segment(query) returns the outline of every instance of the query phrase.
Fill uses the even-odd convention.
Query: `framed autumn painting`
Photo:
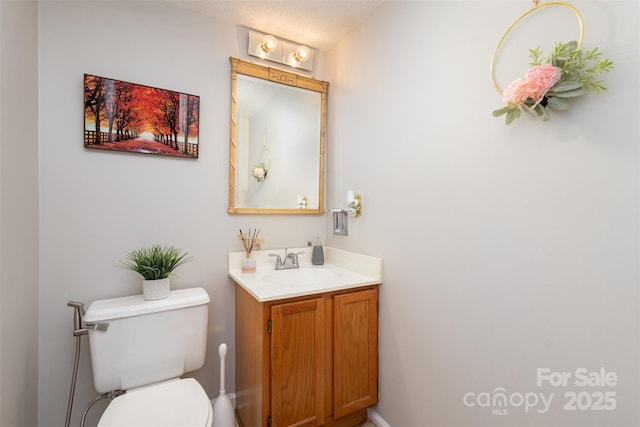
[[[84,144],[86,148],[105,150],[130,152],[192,158],[199,158],[199,108],[200,100],[198,96],[111,79],[88,74],[84,74]]]

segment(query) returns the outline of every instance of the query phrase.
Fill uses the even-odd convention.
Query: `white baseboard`
[[[367,411],[368,415],[368,419],[372,421],[377,427],[391,427],[378,413],[375,408],[369,408]]]
[[[368,408],[367,413],[368,419],[372,421],[377,427],[391,427],[390,424],[385,421],[378,413],[374,408]],[[228,396],[234,408],[236,407],[236,394],[231,392]],[[212,407],[215,403],[215,398],[211,400]]]

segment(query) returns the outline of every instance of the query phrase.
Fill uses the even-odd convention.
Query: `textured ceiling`
[[[309,45],[325,51],[330,49],[353,28],[361,22],[376,8],[381,4],[383,0],[295,0],[281,1],[259,0],[250,1],[242,0],[166,0],[172,3],[232,24],[241,25],[264,32]]]

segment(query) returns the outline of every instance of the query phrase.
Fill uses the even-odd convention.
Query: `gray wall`
[[[298,217],[227,215],[228,189],[230,77],[229,56],[246,57],[246,31],[164,2],[112,1],[73,2],[49,1],[40,3],[40,141],[40,324],[39,424],[46,427],[63,423],[73,358],[72,311],[65,304],[71,299],[89,303],[97,299],[141,293],[141,279],[136,273],[115,267],[130,249],[154,243],[174,244],[188,251],[196,259],[178,269],[172,281],[172,288],[203,286],[211,296],[207,361],[196,375],[212,399],[218,395],[219,381],[218,345],[222,342],[229,344],[227,390],[234,391],[234,333],[233,284],[227,277],[227,252],[241,250],[236,230],[259,227],[266,240],[263,248],[303,246],[324,230],[325,216]],[[200,95],[200,157],[196,160],[98,151],[83,148],[83,73],[90,74]],[[94,393],[89,365],[88,344],[84,344],[73,420],[77,420]],[[99,414],[101,406],[91,412]]]
[[[38,77],[37,42],[37,3],[28,1],[14,2],[1,1],[0,6],[0,426],[33,426],[37,424],[38,350],[38,213],[37,96]]]
[[[638,306],[639,168],[639,3],[635,1],[573,1],[582,13],[585,27],[584,46],[589,49],[598,46],[615,64],[615,70],[604,77],[609,91],[576,99],[567,112],[554,114],[548,123],[524,117],[509,127],[490,113],[502,103],[489,78],[490,59],[501,35],[516,18],[532,6],[526,2],[426,1],[422,2],[387,2],[331,52],[330,157],[329,208],[344,202],[347,190],[355,190],[363,196],[363,217],[349,221],[349,237],[330,236],[329,244],[384,258],[384,283],[381,289],[380,415],[392,426],[638,426],[639,328]],[[506,44],[497,68],[505,83],[525,75],[528,49],[540,45],[546,52],[562,33],[577,39],[577,20],[570,14],[559,18],[562,27],[550,23],[561,10],[548,9],[543,16],[532,16]],[[462,400],[466,393],[499,395],[502,387],[506,393],[556,393],[548,413],[508,405],[506,415],[492,415],[492,407],[467,407]],[[590,399],[594,391],[617,393],[615,410],[563,410],[569,393],[588,393]],[[575,369],[598,370],[602,367],[618,376],[616,387],[583,387],[575,384]],[[537,368],[572,373],[566,387],[536,386]]]

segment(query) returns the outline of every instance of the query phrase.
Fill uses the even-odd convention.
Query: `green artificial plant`
[[[183,251],[172,246],[151,245],[152,246],[130,251],[127,255],[126,261],[122,261],[123,266],[136,272],[143,276],[147,280],[154,280],[168,278],[176,268],[185,263],[194,259]]]

